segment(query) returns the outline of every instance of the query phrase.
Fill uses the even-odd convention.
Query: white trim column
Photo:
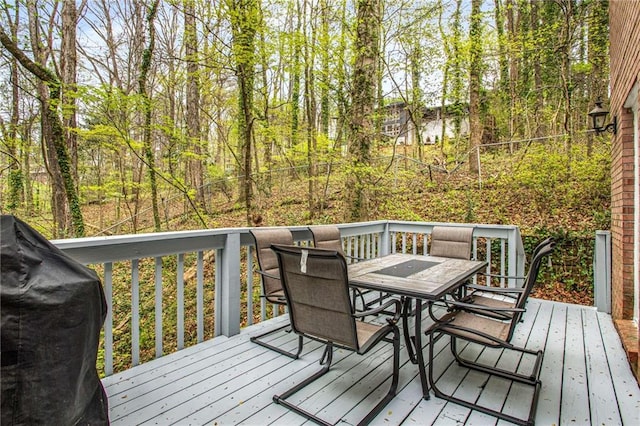
[[[640,299],[640,179],[639,175],[640,171],[640,101],[639,97],[640,85],[637,81],[624,104],[624,108],[629,108],[633,111],[634,151],[634,228],[633,234],[634,238],[633,245],[633,265],[634,285],[633,320],[638,325],[640,315],[639,311]]]

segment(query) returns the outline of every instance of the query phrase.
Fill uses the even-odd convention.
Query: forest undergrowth
[[[595,231],[610,229],[610,184],[608,143],[599,143],[589,154],[584,144],[575,144],[568,155],[563,143],[559,141],[525,146],[513,151],[505,148],[483,151],[480,175],[470,173],[466,163],[458,164],[450,158],[437,159],[441,152],[435,147],[427,147],[424,162],[407,161],[403,156],[386,157],[379,162],[375,184],[370,187],[369,216],[362,220],[396,220],[469,223],[510,224],[520,226],[526,253],[530,254],[534,246],[547,236],[553,236],[558,244],[534,292],[535,297],[572,303],[593,304],[593,248]],[[316,196],[312,214],[309,207],[307,176],[294,175],[286,169],[269,174],[270,184],[263,175],[256,175],[255,211],[252,226],[289,226],[322,223],[343,223],[346,216],[343,184],[345,173],[337,163],[330,168],[319,168],[315,186],[324,188],[323,195]],[[246,213],[234,194],[234,180],[228,177],[224,188],[212,191],[209,205],[204,213],[209,228],[247,226]],[[176,231],[203,227],[181,199],[164,207],[165,230]],[[85,206],[86,223],[97,223],[97,214],[104,215],[105,205]],[[144,224],[151,224],[149,213],[139,218],[139,232],[152,232]],[[435,163],[445,167],[430,168]]]

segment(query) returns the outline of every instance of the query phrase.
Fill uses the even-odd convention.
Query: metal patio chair
[[[505,288],[480,285],[469,284],[465,287],[466,295],[458,301],[475,306],[494,308],[514,308],[524,292],[526,292],[525,299],[532,290],[536,280],[538,271],[533,274],[531,266],[526,276],[512,276],[492,274],[480,274],[494,278],[514,279],[521,282],[518,286]],[[542,257],[550,256],[555,246],[555,241],[551,238],[547,238],[537,245],[532,253],[531,264],[537,257],[541,263]],[[467,307],[465,310],[498,319],[504,319],[509,320],[513,315],[512,311],[493,310],[477,309],[473,307]]]
[[[290,230],[283,228],[259,228],[250,231],[255,241],[255,247],[256,257],[258,261],[258,272],[261,276],[262,290],[262,297],[270,303],[282,306],[286,306],[286,301],[280,279],[277,257],[271,248],[271,244],[278,244],[293,245],[293,237]],[[250,338],[252,342],[292,358],[297,359],[302,351],[303,345],[303,340],[302,336],[298,336],[298,347],[295,353],[290,352],[266,342],[262,340],[263,338],[288,328],[289,324],[284,325]]]
[[[324,366],[317,372],[292,388],[279,395],[272,397],[275,403],[283,405],[289,409],[319,424],[330,424],[286,399],[328,372],[331,366],[334,347],[350,350],[362,355],[366,353],[382,340],[389,340],[387,336],[392,333],[393,352],[393,368],[391,385],[386,395],[365,417],[359,424],[368,424],[388,403],[395,395],[398,383],[400,338],[398,328],[396,324],[400,316],[400,302],[393,299],[376,308],[365,312],[355,313],[350,300],[347,266],[345,258],[336,251],[294,246],[273,245],[273,249],[277,256],[284,290],[290,314],[292,329],[297,334],[322,342],[326,345],[319,363]],[[382,325],[356,320],[361,317],[379,313],[394,306],[395,315]]]
[[[524,286],[517,294],[517,298],[512,307],[496,307],[456,301],[446,301],[447,305],[454,307],[452,311],[440,318],[436,317],[430,309],[430,314],[436,323],[426,332],[430,339],[429,352],[429,381],[437,398],[438,397],[516,424],[529,425],[533,424],[541,383],[539,376],[543,355],[541,350],[532,350],[515,346],[510,343],[516,326],[520,321],[525,309],[527,299],[536,280],[543,259],[551,253],[553,246],[548,245],[541,248],[532,260]],[[443,335],[447,335],[451,338],[450,349],[459,365],[482,372],[529,385],[534,387],[532,400],[528,416],[526,420],[515,417],[480,405],[475,402],[467,401],[444,393],[438,388],[434,379],[434,341]],[[535,361],[530,374],[522,374],[515,371],[510,371],[463,358],[457,349],[457,340],[462,340],[493,348],[501,348],[535,356]]]
[[[307,227],[312,234],[313,244],[315,248],[334,250],[344,256],[347,261],[356,261],[365,260],[360,258],[346,255],[343,246],[339,228],[332,225],[319,225]],[[356,305],[356,300],[359,295],[364,311],[375,305],[383,302],[386,297],[385,295],[381,294],[375,299],[368,302],[365,301],[365,294],[372,292],[369,290],[364,290],[352,287],[352,301],[354,308]]]
[[[429,254],[433,256],[454,258],[470,260],[471,256],[474,227],[464,227],[442,226],[438,225],[433,227],[431,235],[431,242]]]
[[[471,259],[471,255],[474,227],[458,227],[437,225],[432,228],[429,255],[434,256],[468,260]],[[405,314],[403,324],[403,333],[405,340],[411,339],[409,331],[409,326],[407,318],[414,315],[413,298],[402,298],[403,307]],[[407,345],[410,361],[417,364],[417,358],[411,345]],[[457,297],[458,299],[464,294],[462,288]]]
[[[340,231],[336,226],[330,225],[320,225],[316,226],[311,226],[307,228],[311,231],[314,247],[324,249],[334,250],[346,257],[347,257],[344,251],[341,238]]]

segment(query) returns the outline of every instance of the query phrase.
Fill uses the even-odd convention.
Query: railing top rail
[[[166,232],[54,240],[51,242],[81,263],[90,264],[119,261],[140,258],[156,257],[224,248],[228,235],[240,234],[241,245],[245,246],[253,244],[249,226],[238,228],[222,228],[199,230]],[[458,224],[437,222],[381,221],[336,224],[344,237],[375,233],[394,232],[420,232],[429,233],[435,225],[464,226],[473,225],[476,229],[476,235],[491,238],[503,238],[514,237],[518,245],[516,252],[523,252],[518,226],[512,225]],[[306,225],[287,226],[292,232],[296,241],[307,241],[311,239],[311,235]]]
[[[435,226],[449,226],[474,227],[484,236],[497,238],[502,237],[515,230],[520,229],[515,225],[484,224],[472,223],[458,223],[436,222],[397,221],[388,221],[390,231],[414,231],[418,228],[423,228],[429,232]]]

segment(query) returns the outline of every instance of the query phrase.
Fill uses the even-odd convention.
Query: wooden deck
[[[302,358],[293,360],[250,342],[250,336],[285,320],[281,317],[246,329],[239,335],[230,338],[220,337],[103,379],[109,400],[112,425],[136,425],[140,424],[219,425],[239,424],[252,425],[296,425],[305,423],[305,419],[272,402],[272,396],[285,390],[317,370],[322,348],[319,343],[306,340]],[[640,424],[640,393],[609,315],[599,313],[593,308],[531,299],[523,322],[518,326],[514,343],[534,349],[543,348],[545,352],[541,375],[543,385],[535,422],[540,425],[593,425]],[[336,351],[332,368],[328,374],[289,399],[333,423],[356,424],[387,390],[391,368],[391,345],[382,343],[365,357],[341,350]],[[400,381],[397,396],[372,423],[383,425],[437,425],[456,424],[480,425],[497,424],[497,419],[433,397],[428,402],[422,399],[417,367],[409,362],[403,347],[401,362]],[[521,417],[526,415],[530,396],[519,385],[465,369],[453,364],[446,338],[442,338],[434,345],[439,387],[466,399],[475,399],[484,404]],[[467,357],[479,357],[484,361],[524,369],[527,361],[508,351],[484,350],[469,344],[464,350]],[[273,337],[277,342],[294,349],[296,336],[283,332]]]

